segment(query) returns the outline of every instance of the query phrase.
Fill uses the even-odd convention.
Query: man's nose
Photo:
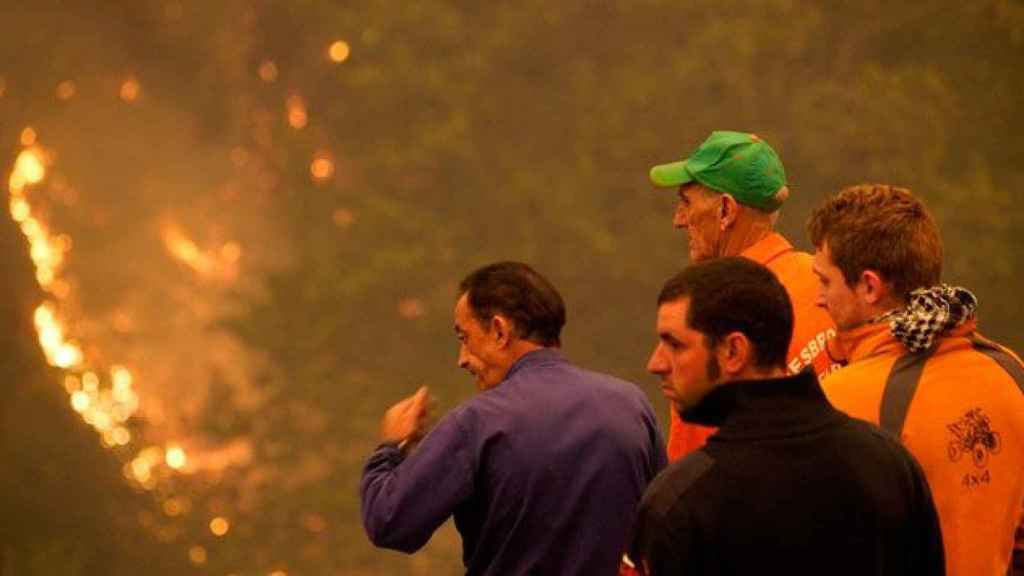
[[[665,372],[667,364],[661,356],[660,351],[661,346],[659,344],[652,353],[647,364],[647,370],[653,374],[661,374]]]
[[[825,295],[820,291],[815,298],[815,305],[818,307],[827,309]]]

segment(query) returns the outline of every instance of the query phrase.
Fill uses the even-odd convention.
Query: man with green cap
[[[832,366],[825,349],[825,342],[835,334],[834,324],[826,312],[815,305],[818,289],[817,280],[812,271],[812,255],[797,250],[781,235],[773,230],[779,209],[789,195],[784,168],[776,152],[762,139],[754,134],[730,131],[714,131],[687,159],[655,166],[649,171],[652,182],[659,187],[677,189],[679,198],[673,221],[674,227],[685,229],[688,236],[690,263],[696,263],[726,256],[742,256],[766,266],[779,278],[793,302],[795,317],[793,336],[787,357],[787,368],[793,374],[810,367],[822,378]],[[684,422],[672,409],[668,449],[669,460],[675,460],[701,447],[715,429]]]

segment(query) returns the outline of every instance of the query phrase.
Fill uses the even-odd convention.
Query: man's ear
[[[753,363],[753,346],[745,334],[737,331],[726,335],[719,344],[717,351],[719,363],[722,369],[726,374],[733,375],[738,374]]]
[[[505,348],[511,343],[513,336],[513,326],[511,321],[500,314],[496,314],[491,320],[491,331],[494,336],[496,344],[501,348]]]
[[[720,202],[718,218],[720,228],[723,232],[733,225],[737,218],[740,210],[740,205],[732,195],[727,193],[720,194]]]
[[[889,285],[876,270],[864,270],[860,276],[857,288],[861,296],[866,303],[873,305],[880,304],[890,296],[891,292]]]

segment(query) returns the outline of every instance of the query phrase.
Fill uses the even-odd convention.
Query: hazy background
[[[684,237],[670,226],[674,194],[652,189],[646,177],[651,164],[681,158],[715,129],[754,131],[772,143],[784,160],[793,191],[779,226],[798,246],[809,247],[802,229],[813,207],[846,184],[881,181],[909,186],[925,199],[940,221],[946,246],[945,281],[966,285],[979,296],[982,331],[1021,351],[1021,312],[1024,135],[1024,4],[1017,0],[827,3],[793,0],[488,2],[168,1],[0,1],[0,156],[5,186],[0,231],[0,380],[8,393],[0,409],[0,575],[216,574],[255,575],[460,574],[460,544],[449,525],[413,558],[371,548],[360,527],[357,486],[384,408],[422,384],[430,385],[445,411],[472,393],[472,382],[456,367],[451,318],[455,284],[471,269],[498,259],[526,260],[552,279],[568,301],[565,351],[575,362],[636,381],[665,416],[665,403],[643,368],[653,342],[654,298],[663,280],[686,263]],[[45,163],[45,178],[23,193],[35,217],[65,250],[54,281],[41,291],[27,240],[8,210],[8,178],[24,149]],[[68,401],[74,383],[99,374],[98,394],[111,389],[119,366],[130,371],[139,406],[123,424],[132,440],[108,448]],[[47,366],[32,320],[42,302],[50,302],[83,360],[63,370]]]

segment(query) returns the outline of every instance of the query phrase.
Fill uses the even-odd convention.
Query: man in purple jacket
[[[361,492],[364,527],[374,545],[412,553],[422,547],[450,515],[463,539],[463,558],[468,575],[616,575],[638,502],[647,484],[666,464],[663,444],[652,409],[644,394],[634,384],[572,366],[558,350],[566,313],[561,296],[545,278],[523,263],[503,262],[480,268],[461,281],[455,312],[455,332],[460,344],[458,364],[474,376],[480,393],[456,408],[424,437],[427,412],[426,387],[387,410],[381,425],[382,443],[371,456],[363,472]]]

